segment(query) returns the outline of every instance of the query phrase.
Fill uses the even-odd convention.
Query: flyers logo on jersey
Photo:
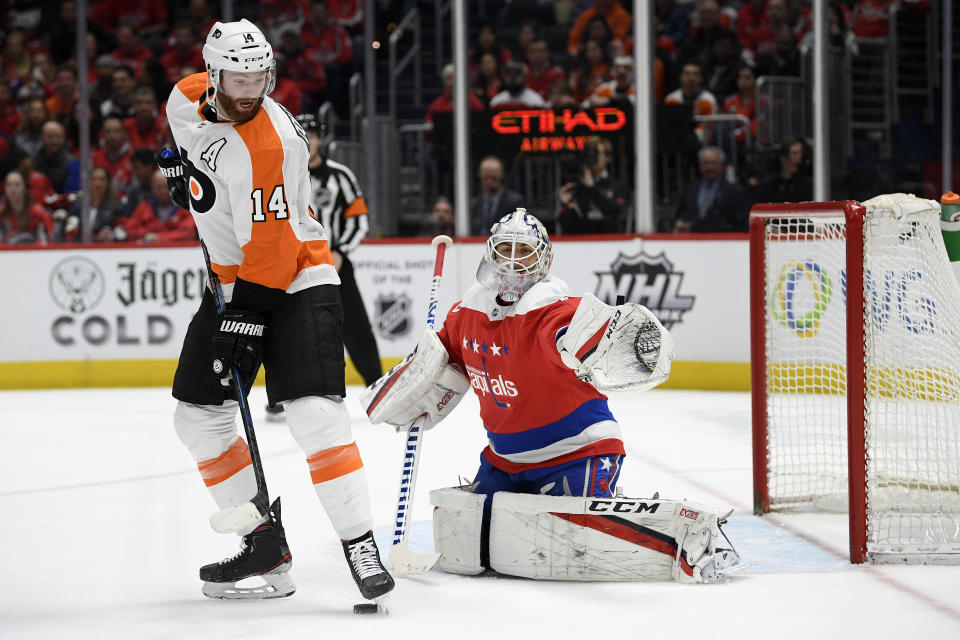
[[[204,172],[200,171],[190,159],[186,148],[180,147],[180,153],[182,162],[185,167],[191,208],[194,213],[205,213],[213,207],[216,199],[216,189],[211,179]]]

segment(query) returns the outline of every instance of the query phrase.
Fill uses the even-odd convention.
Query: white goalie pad
[[[430,503],[434,506],[433,519],[433,529],[435,548],[440,554],[439,566],[444,572],[467,575],[476,575],[484,571],[480,556],[481,552],[481,537],[484,501],[486,496],[482,494],[476,494],[459,487],[449,487],[430,492]]]
[[[400,430],[406,430],[417,417],[424,416],[423,429],[429,429],[443,419],[458,403],[470,386],[469,380],[459,368],[448,363],[448,353],[434,331],[427,330],[412,353],[377,381],[361,391],[360,400],[371,421],[375,424],[385,422],[395,426]]]
[[[588,381],[601,391],[647,390],[660,384],[668,378],[672,361],[675,356],[672,337],[655,316],[643,306],[631,303],[611,307],[589,293],[583,296],[567,330],[558,340],[557,346],[563,362],[577,373],[578,377]]]
[[[493,497],[489,547],[491,568],[505,574],[538,579],[590,581],[658,581],[673,580],[686,583],[717,582],[723,578],[716,568],[715,553],[719,530],[717,514],[696,503],[653,499],[608,498],[552,496],[498,492]]]

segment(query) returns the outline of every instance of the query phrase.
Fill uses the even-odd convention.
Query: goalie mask
[[[202,50],[208,77],[208,86],[213,86],[214,92],[207,92],[206,102],[215,108],[217,94],[221,93],[234,99],[240,98],[259,100],[273,91],[276,81],[276,64],[272,47],[258,27],[246,19],[233,22],[216,22],[210,30]],[[249,74],[250,81],[255,81],[256,86],[252,90],[248,88],[244,90],[244,95],[234,95],[237,91],[224,88],[224,72],[233,72],[244,75]],[[260,77],[264,81],[260,85]]]
[[[552,260],[552,246],[545,229],[541,222],[523,208],[519,208],[504,216],[493,226],[476,276],[479,283],[490,289],[496,290],[504,302],[515,302],[532,286],[547,276]]]

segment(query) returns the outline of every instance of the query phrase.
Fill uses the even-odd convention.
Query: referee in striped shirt
[[[369,228],[366,202],[354,173],[345,165],[327,159],[321,153],[321,146],[327,128],[310,113],[295,116],[307,135],[310,143],[309,167],[312,193],[310,207],[326,230],[335,266],[341,279],[340,292],[344,315],[343,342],[354,365],[368,386],[383,375],[377,343],[371,327],[348,254],[365,239]],[[267,406],[268,418],[278,419],[283,410],[281,406]]]

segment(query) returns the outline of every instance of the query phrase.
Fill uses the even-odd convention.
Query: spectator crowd
[[[10,0],[0,32],[0,176],[0,243],[80,242],[80,229],[89,224],[96,242],[152,242],[196,239],[192,217],[170,201],[154,163],[154,155],[172,140],[162,113],[172,85],[183,77],[204,70],[201,46],[221,7],[211,0],[165,1],[89,0],[85,46],[88,70],[80,79],[76,57],[76,0]],[[467,58],[471,80],[470,109],[477,111],[523,108],[587,108],[632,103],[634,95],[632,4],[609,0],[505,0],[484,3],[483,23],[475,19]],[[740,114],[751,129],[734,132],[737,145],[756,132],[757,77],[801,75],[800,48],[813,26],[811,0],[655,0],[656,49],[651,72],[656,100],[664,105],[689,105],[695,115]],[[273,97],[294,114],[313,111],[328,101],[345,114],[349,77],[363,68],[361,51],[365,3],[361,0],[252,0],[235,3],[235,14],[257,21],[275,47],[278,79]],[[674,213],[657,221],[659,231],[744,231],[750,202],[811,198],[810,140],[786,140],[770,170],[728,170],[724,161],[731,149],[714,140],[709,125],[698,124],[690,151],[697,178],[682,184]],[[629,214],[628,157],[617,156],[608,139],[595,138],[588,145],[556,195],[555,232],[596,233],[624,231]],[[510,158],[479,157],[470,230],[481,234],[503,208],[519,202]],[[929,8],[929,0],[830,0],[830,38],[841,42],[848,32],[863,38],[885,34],[890,11],[901,3]],[[80,82],[86,83],[91,144],[88,212],[80,211]],[[442,69],[442,93],[426,108],[426,122],[452,109],[453,66]],[[432,224],[447,225],[450,195],[439,200]],[[407,1],[376,3],[398,15],[418,3]]]
[[[669,194],[670,211],[658,213],[656,224],[659,232],[746,231],[751,204],[812,199],[812,139],[785,137],[761,156],[746,144],[757,137],[757,79],[763,76],[804,78],[803,51],[812,47],[813,7],[812,0],[652,0],[656,35],[652,74],[654,99],[666,108],[679,107],[708,121],[687,119],[692,130],[658,131],[659,136],[682,142],[684,172],[678,193]],[[633,3],[613,0],[571,1],[514,0],[496,4],[476,30],[468,52],[471,111],[494,111],[523,108],[591,108],[612,105],[631,112],[635,91]],[[629,231],[631,193],[625,183],[632,180],[632,143],[616,153],[609,137],[589,137],[572,170],[561,167],[562,185],[556,193],[554,211],[538,212],[555,233],[600,233]],[[929,0],[829,0],[828,26],[831,44],[843,46],[848,37],[879,37],[888,34],[891,12],[904,6],[918,12],[929,11]],[[492,157],[474,158],[477,168],[470,220],[471,233],[482,232],[492,215],[482,205],[490,201],[488,175]],[[515,194],[529,179],[511,157],[500,157],[498,193]],[[426,123],[434,122],[438,113],[451,112],[454,67],[443,68],[443,92],[427,108]],[[736,125],[718,126],[709,116],[741,115]],[[667,120],[657,126],[668,130],[675,122]],[[736,167],[727,163],[730,156],[738,158]]]
[[[201,48],[207,33],[218,18],[221,3],[207,0],[176,2],[161,0],[88,0],[86,50],[88,72],[82,80],[78,74],[76,32],[77,4],[75,0],[12,0],[4,4],[4,21],[0,29],[0,232],[0,245],[81,241],[81,223],[91,226],[94,242],[162,242],[197,239],[192,216],[172,202],[154,160],[157,151],[172,141],[164,115],[164,104],[174,84],[182,78],[205,69]],[[354,68],[356,39],[363,29],[363,0],[260,0],[256,2],[234,2],[235,10],[259,22],[275,47],[279,80],[272,96],[294,114],[314,110],[324,102],[345,100],[347,79]],[[80,82],[86,83],[90,140],[89,210],[81,212],[80,111]]]

